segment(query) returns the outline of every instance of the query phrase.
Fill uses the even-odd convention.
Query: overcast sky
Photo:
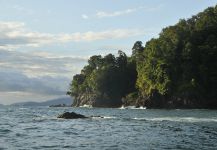
[[[7,104],[24,101],[43,101],[64,96],[68,88],[73,75],[80,72],[81,68],[85,65],[89,56],[99,54],[104,55],[108,53],[117,53],[118,50],[122,50],[129,55],[134,42],[139,40],[145,42],[153,37],[157,37],[163,27],[177,23],[181,19],[189,18],[208,7],[213,6],[217,4],[217,0],[184,0],[180,1],[176,0],[85,0],[75,0],[0,0],[0,103]]]

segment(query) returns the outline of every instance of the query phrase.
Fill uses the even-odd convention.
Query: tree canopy
[[[103,57],[99,55],[93,56],[88,60],[88,65],[83,68],[80,74],[74,75],[68,94],[75,97],[74,105],[77,106],[85,104],[89,104],[97,106],[118,106],[123,104],[130,105],[142,105],[148,107],[185,107],[208,108],[217,108],[217,6],[209,8],[187,20],[182,19],[176,24],[163,29],[158,38],[152,39],[143,46],[142,41],[137,41],[132,48],[132,56],[127,57],[125,53],[119,50],[117,58],[113,54],[109,54]]]
[[[71,88],[68,94],[75,97],[78,100],[73,104],[76,106],[87,104],[93,105],[97,107],[110,106],[110,107],[121,106],[122,103],[121,98],[125,96],[127,93],[131,92],[135,89],[134,86],[136,78],[136,71],[134,66],[133,68],[131,62],[128,62],[128,59],[125,53],[121,51],[118,51],[118,55],[116,58],[113,54],[109,54],[103,57],[99,55],[90,57],[88,61],[88,65],[83,68],[80,74],[75,75],[70,86]]]

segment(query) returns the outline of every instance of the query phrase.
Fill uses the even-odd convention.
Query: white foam
[[[217,122],[217,118],[203,118],[187,117],[162,117],[158,118],[132,118],[136,120],[140,120],[155,121],[167,121],[182,122]]]
[[[107,116],[94,116],[91,118],[96,119],[113,119],[117,117]]]
[[[136,109],[146,109],[146,107],[141,106],[137,108],[133,108]]]
[[[92,108],[92,105],[90,105],[84,104],[83,106],[79,106],[79,107],[84,108]]]
[[[107,116],[103,116],[104,119],[113,119],[117,117]]]
[[[119,109],[125,109],[127,108],[122,105]]]
[[[141,107],[132,106],[128,106],[126,107],[122,106],[118,109],[146,109],[146,107],[140,106]]]

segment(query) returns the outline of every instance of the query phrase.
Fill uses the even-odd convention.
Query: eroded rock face
[[[64,113],[59,115],[57,118],[70,119],[74,119],[85,118],[89,118],[83,115],[72,112],[66,112]]]

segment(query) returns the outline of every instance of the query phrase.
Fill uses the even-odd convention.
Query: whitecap
[[[117,117],[109,116],[103,116],[104,119],[115,119]]]
[[[115,119],[117,117],[109,116],[93,116],[90,118],[97,119]]]
[[[132,106],[128,106],[124,107],[126,106],[122,106],[118,109],[146,109],[146,107],[140,106],[141,107]]]
[[[182,122],[217,122],[217,119],[215,118],[203,118],[187,117],[161,117],[157,118],[132,118],[136,120],[140,120],[155,121],[167,121]]]
[[[127,108],[122,105],[119,109],[125,109]]]
[[[141,106],[139,107],[133,109],[146,109],[146,107]]]
[[[81,106],[78,107],[85,108],[92,108],[92,105],[89,105],[85,104]]]

